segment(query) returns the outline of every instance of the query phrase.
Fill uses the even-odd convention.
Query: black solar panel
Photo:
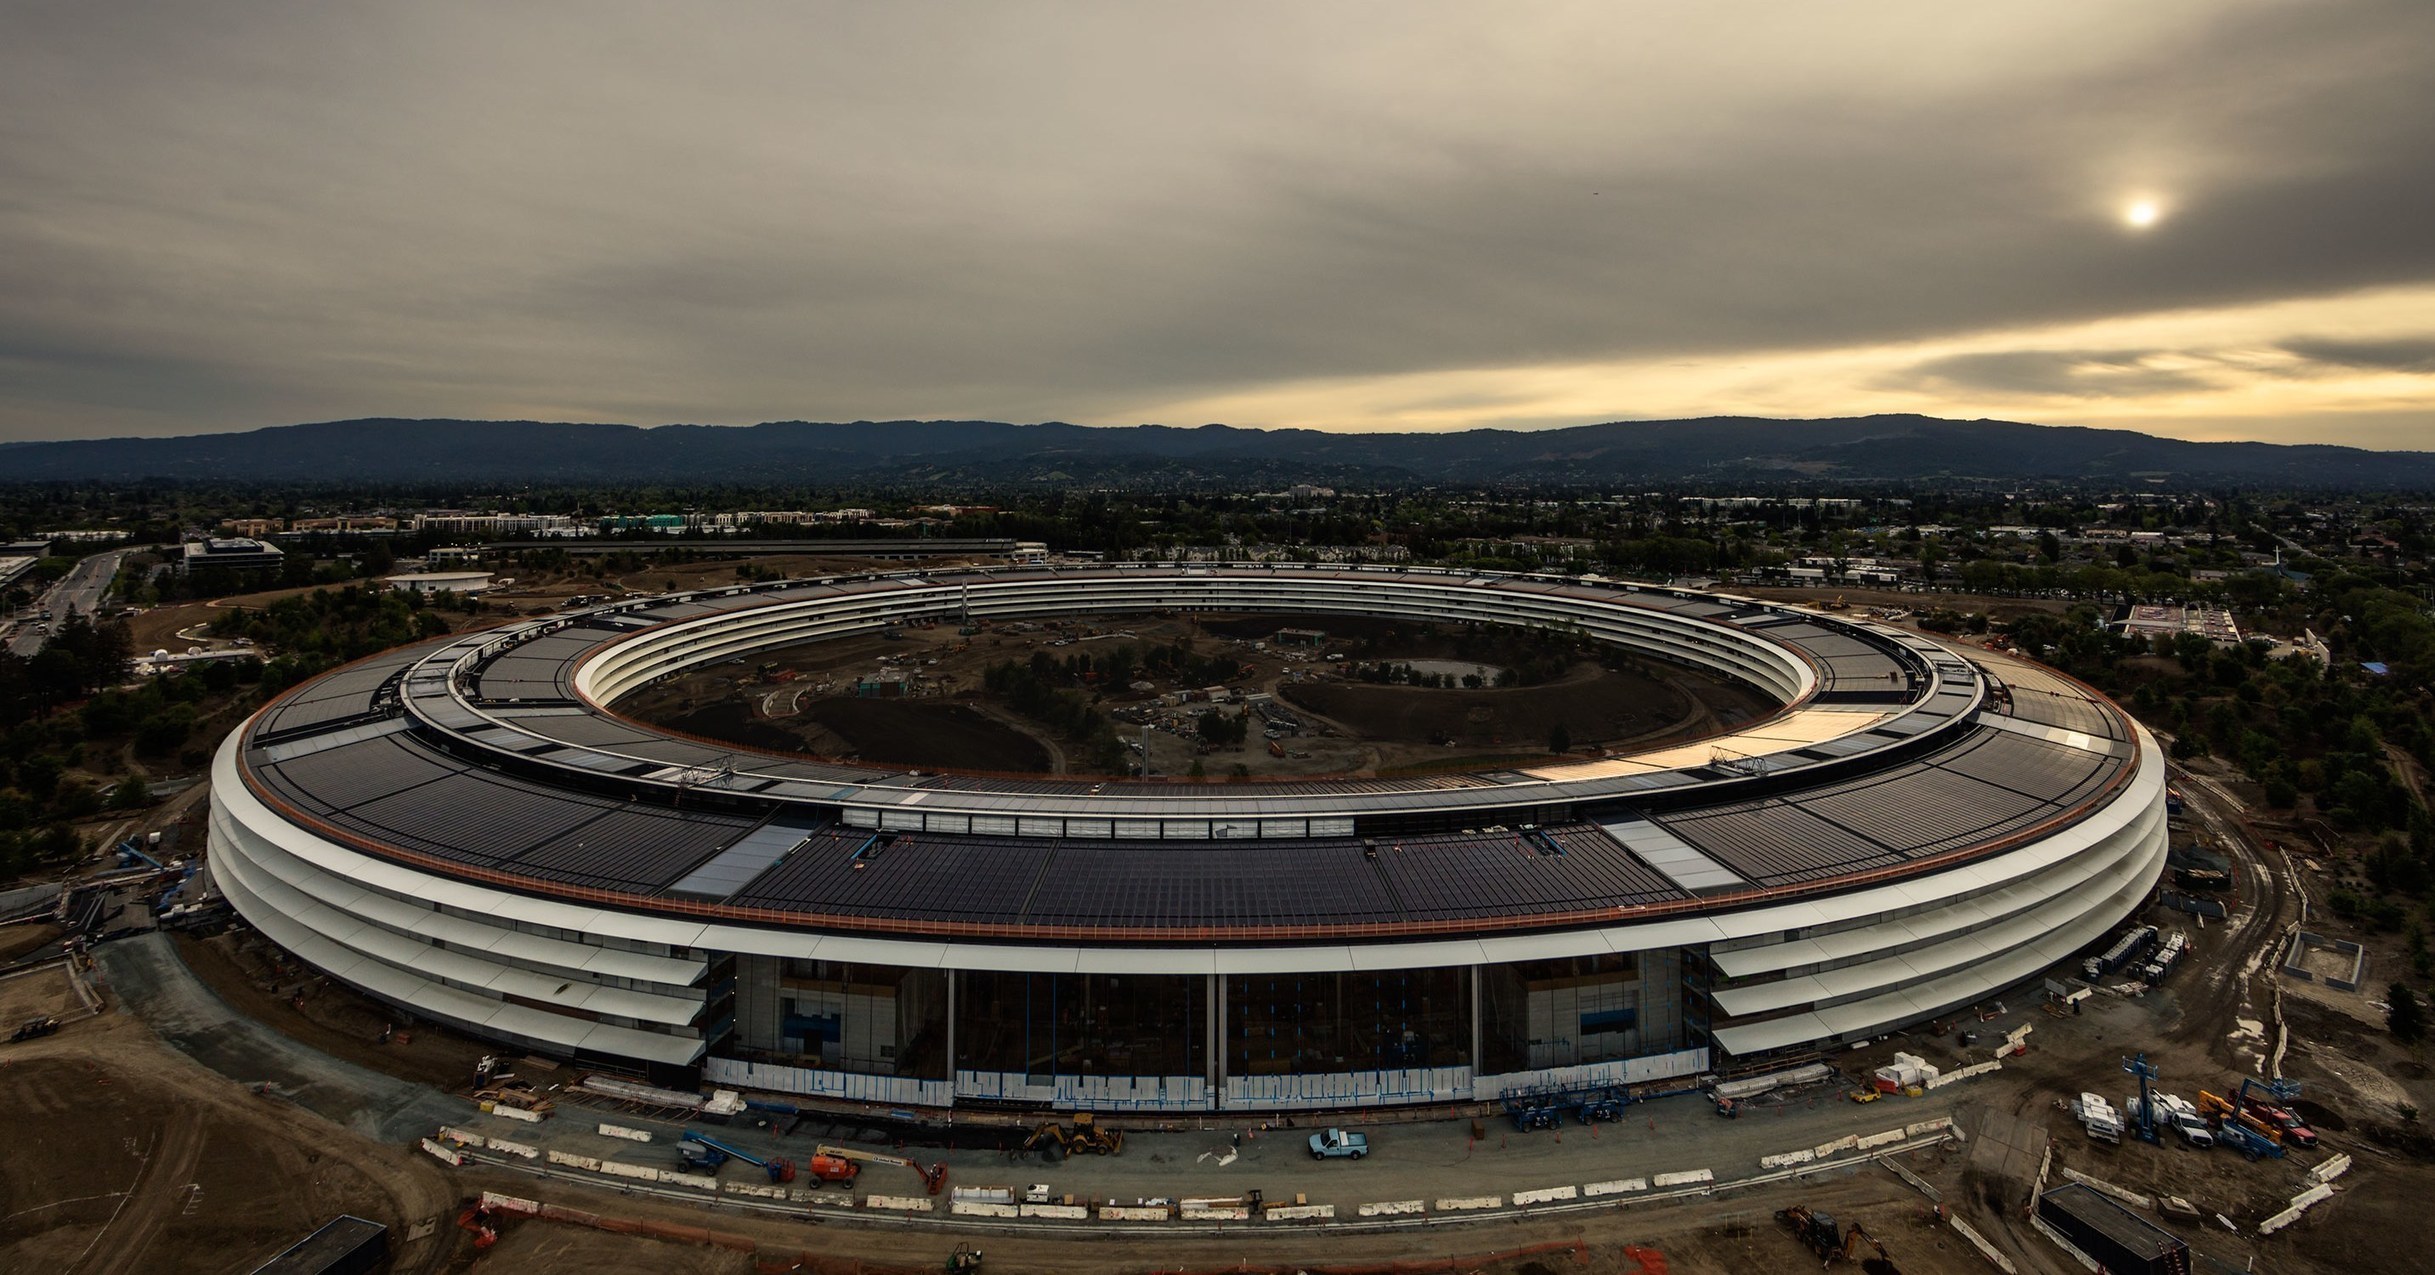
[[[1024,919],[1039,924],[1304,924],[1393,918],[1394,905],[1356,842],[1251,843],[1222,849],[1192,849],[1065,841],[1057,847],[1054,869],[1042,878]]]
[[[1657,819],[1669,831],[1749,880],[1765,884],[1786,884],[1899,863],[1901,855],[1783,801],[1739,805],[1718,811]]]
[[[256,769],[292,799],[303,801],[313,808],[343,808],[399,792],[463,771],[463,763],[431,753],[402,736],[390,735],[320,751],[275,764],[257,764]]]
[[[517,869],[580,873],[618,882],[624,887],[656,892],[685,877],[694,866],[748,831],[755,820],[631,806],[608,812],[513,857]]]

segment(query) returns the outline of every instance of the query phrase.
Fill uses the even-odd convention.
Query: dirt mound
[[[835,746],[819,747],[815,736],[812,751],[898,765],[976,770],[1042,773],[1050,770],[1051,756],[1037,740],[966,705],[936,702],[832,697],[807,703],[800,719],[836,737]]]
[[[1367,739],[1453,742],[1457,747],[1543,747],[1554,727],[1563,726],[1574,744],[1639,742],[1686,728],[1696,713],[1693,699],[1680,689],[1635,672],[1609,670],[1585,662],[1559,681],[1532,687],[1475,690],[1437,689],[1355,683],[1288,684],[1278,690],[1282,698],[1331,720]]]
[[[731,741],[749,748],[778,752],[805,751],[804,741],[797,735],[756,715],[748,701],[722,700],[685,711],[652,715],[642,706],[629,710],[674,730],[703,738]]]

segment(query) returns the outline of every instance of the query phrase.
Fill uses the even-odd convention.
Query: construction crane
[[[796,1176],[796,1168],[791,1161],[781,1157],[758,1157],[736,1148],[716,1141],[696,1131],[686,1131],[680,1140],[679,1149],[686,1168],[705,1174],[714,1174],[729,1159],[739,1160],[762,1169],[772,1183],[792,1182]]]
[[[815,1155],[860,1163],[885,1164],[903,1167],[911,1170],[921,1177],[929,1194],[935,1196],[944,1190],[948,1172],[947,1164],[941,1162],[926,1168],[912,1159],[891,1154],[867,1151],[821,1143],[815,1150]]]
[[[2133,1130],[2139,1140],[2153,1144],[2160,1144],[2161,1140],[2154,1115],[2154,1101],[2152,1083],[2159,1075],[2142,1050],[2136,1057],[2124,1060],[2124,1070],[2137,1077],[2139,1082],[2139,1099]]]
[[[2203,1090],[2198,1093],[2198,1110],[2215,1124],[2221,1134],[2248,1158],[2253,1160],[2261,1157],[2280,1158],[2285,1154],[2283,1130],[2218,1095]]]

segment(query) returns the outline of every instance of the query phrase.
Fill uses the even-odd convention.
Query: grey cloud
[[[2369,370],[2435,374],[2435,339],[2376,341],[2353,341],[2329,339],[2285,341],[2281,347],[2287,352],[2315,362]]]
[[[1846,345],[2435,279],[2434,77],[2435,7],[2408,0],[2295,7],[2187,1],[2140,8],[2052,6],[2041,19],[1884,2],[1755,39],[1722,14],[1535,7],[1488,24],[1468,5],[1372,9],[732,5],[689,25],[649,8],[159,6],[135,22],[86,5],[19,9],[0,53],[0,357],[18,351],[0,398],[0,437],[221,428],[359,414],[722,420],[940,415],[1099,420],[1137,405],[1284,381],[1513,363]],[[2071,381],[2047,356],[1993,356],[1926,372],[1961,385]],[[2175,208],[2153,234],[2125,235],[2104,206],[2142,180],[2164,187]],[[100,351],[131,369],[116,389],[28,350]],[[1911,30],[1931,49],[1910,62],[1885,54],[1884,28]]]
[[[2001,351],[1960,354],[1924,361],[1882,381],[1889,388],[1915,388],[1923,381],[1970,391],[2102,399],[2212,388],[2218,381],[2195,370],[2148,367],[2143,361],[2164,351]]]

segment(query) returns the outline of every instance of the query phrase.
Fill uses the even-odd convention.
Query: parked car
[[[1343,1158],[1360,1159],[1366,1156],[1369,1148],[1366,1134],[1331,1128],[1309,1136],[1308,1143],[1313,1159]]]

